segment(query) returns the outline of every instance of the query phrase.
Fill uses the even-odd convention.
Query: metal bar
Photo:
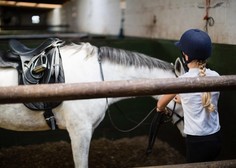
[[[216,161],[208,162],[192,163],[181,164],[171,165],[156,166],[142,167],[138,167],[141,168],[235,168],[236,166],[236,160],[224,160],[222,161]]]
[[[17,35],[2,35],[0,36],[0,40],[5,40],[14,39],[12,38],[17,39],[42,39],[54,37],[57,38],[79,38],[79,39],[88,37],[88,34],[82,33],[59,33],[55,34],[51,33],[52,34],[30,34],[26,35],[28,34],[20,35],[21,34]],[[1,29],[1,25],[0,27]]]
[[[232,90],[236,89],[236,75],[227,75],[229,76],[211,77],[183,78],[170,78],[139,80],[117,81],[94,82],[86,83],[60,84],[48,84],[38,85],[16,86],[0,87],[0,104],[12,103],[33,102],[38,102],[61,101],[65,100],[86,99],[96,98],[115,97],[142,96],[153,95],[157,95],[171,93],[181,93],[205,91],[213,91]]]

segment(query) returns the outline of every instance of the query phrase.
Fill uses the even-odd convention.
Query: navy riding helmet
[[[205,60],[211,56],[212,45],[211,40],[208,34],[205,32],[201,30],[197,29],[189,29],[191,30],[187,30],[181,37],[179,41],[174,44],[182,51],[186,54],[188,55],[189,59],[187,62],[188,63],[192,61],[193,60]]]

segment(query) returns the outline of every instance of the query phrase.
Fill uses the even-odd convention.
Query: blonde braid
[[[204,109],[205,107],[208,112],[213,112],[215,109],[214,105],[211,102],[211,93],[209,92],[204,92],[202,95],[202,102]],[[199,76],[202,77],[206,76],[205,72],[206,70],[206,61],[198,61],[199,72]]]

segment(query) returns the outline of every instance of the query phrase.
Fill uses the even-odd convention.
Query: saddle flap
[[[16,56],[10,53],[11,52],[0,51],[0,67],[4,67],[6,68],[8,67],[17,68],[19,67],[21,63],[20,62],[20,58],[18,57],[14,57]]]

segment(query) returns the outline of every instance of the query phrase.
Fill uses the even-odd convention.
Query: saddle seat
[[[13,39],[9,41],[9,45],[11,49],[16,55],[23,56],[27,56],[32,57],[36,55],[38,55],[43,51],[47,49],[47,48],[54,47],[58,46],[59,43],[60,45],[64,42],[62,40],[55,38],[49,38],[38,46],[39,47],[33,48],[29,48],[25,46],[25,45],[18,41]]]

